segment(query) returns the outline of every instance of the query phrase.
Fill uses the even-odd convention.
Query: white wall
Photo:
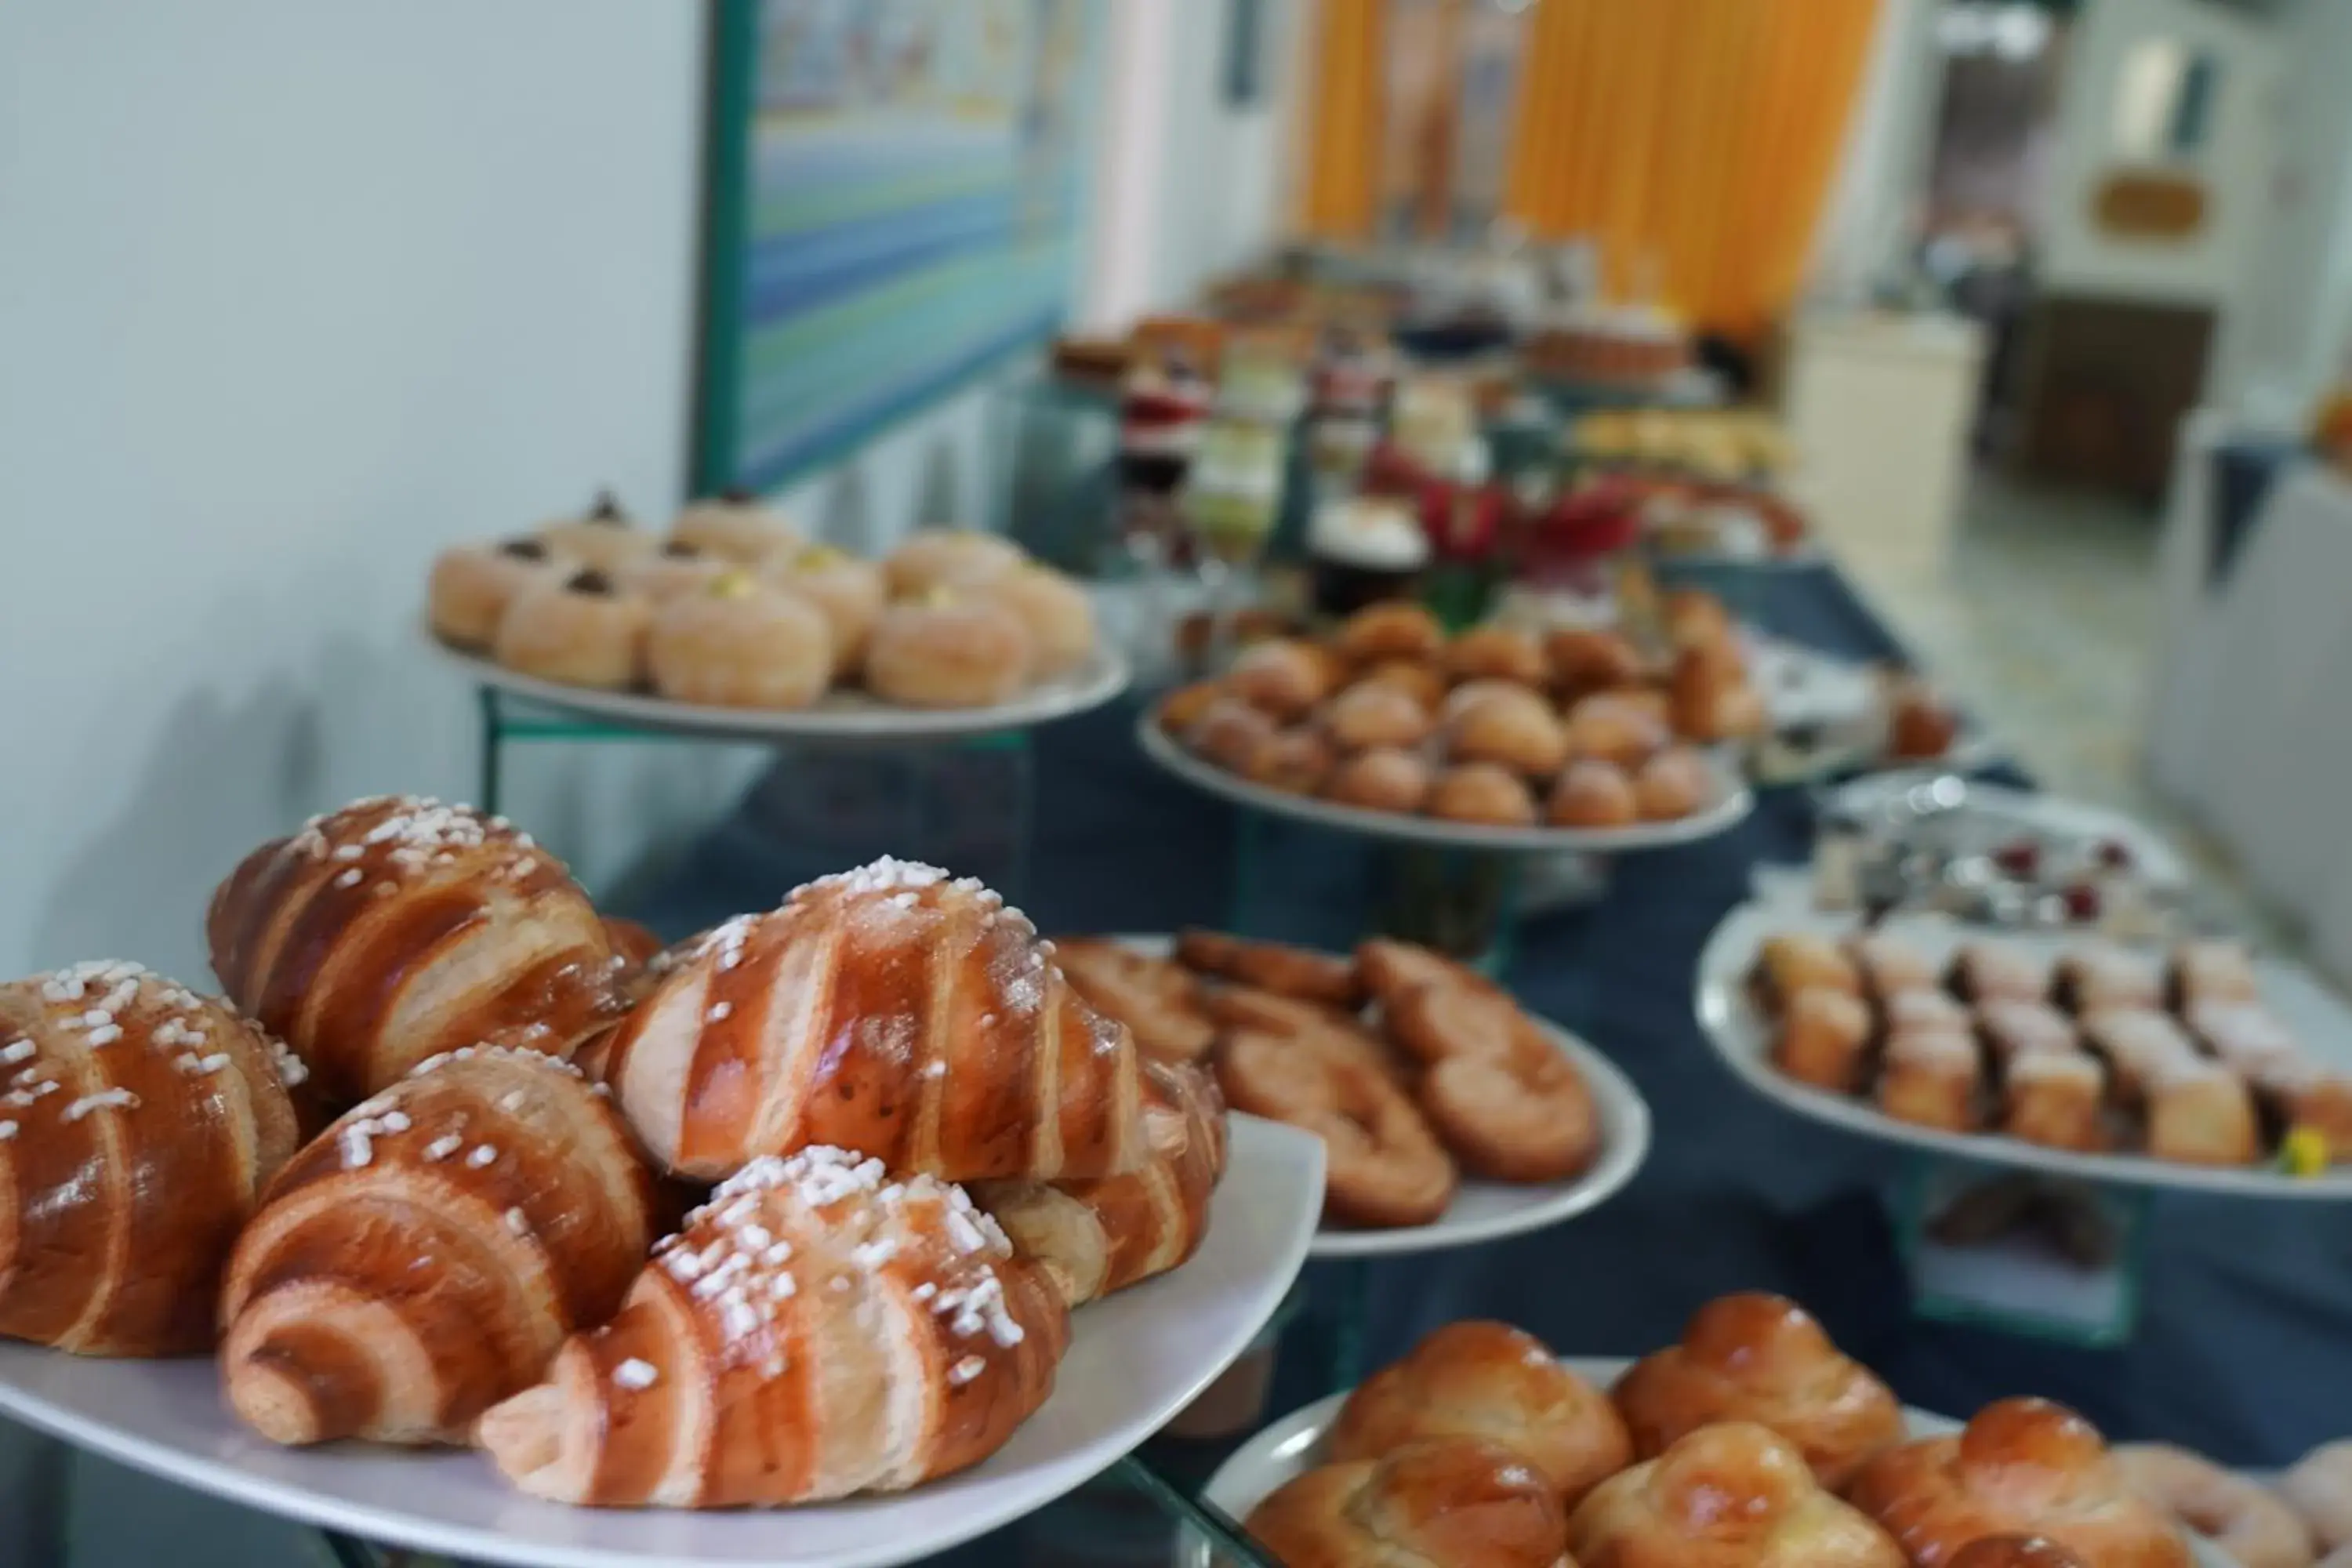
[[[1943,57],[1934,33],[1934,0],[1882,0],[1870,54],[1830,195],[1824,205],[1811,269],[1811,290],[1822,299],[1842,300],[1859,299],[1884,271],[1905,256],[1923,193],[1941,90]]]
[[[1108,93],[1097,176],[1097,237],[1081,316],[1095,329],[1116,329],[1141,311],[1181,306],[1216,276],[1265,253],[1286,232],[1283,152],[1309,7],[1306,0],[1264,0],[1264,93],[1258,104],[1237,110],[1224,101],[1225,5],[1210,0],[1117,0],[1109,41]]]
[[[2248,275],[2239,378],[2246,388],[2270,389],[2283,406],[2298,409],[2341,373],[2348,336],[2352,336],[2352,93],[2345,89],[2345,70],[2352,59],[2352,6],[2340,0],[2294,0],[2277,10],[2273,26],[2286,67],[2278,115],[2279,137],[2273,171],[2265,184],[2268,205]]]

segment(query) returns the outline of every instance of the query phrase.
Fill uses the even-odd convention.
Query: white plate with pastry
[[[1588,1212],[1612,1197],[1631,1181],[1647,1155],[1651,1136],[1651,1114],[1632,1080],[1591,1045],[1540,1016],[1520,1013],[1546,1043],[1566,1059],[1580,1081],[1597,1134],[1589,1161],[1571,1176],[1549,1180],[1506,1182],[1463,1174],[1435,1220],[1374,1228],[1327,1220],[1314,1238],[1309,1254],[1318,1259],[1398,1256],[1471,1246],[1549,1227]],[[1349,961],[1268,943],[1229,942],[1230,949],[1278,963],[1286,957],[1342,966]],[[1164,934],[1117,937],[1118,943],[1152,959],[1170,959],[1177,941]],[[1258,996],[1255,1008],[1283,1007],[1281,1000]],[[1255,980],[1273,978],[1249,971],[1244,958],[1239,970]],[[1345,1183],[1345,1172],[1330,1184],[1336,1192]],[[1066,964],[1072,943],[1061,943]],[[1251,1017],[1253,1026],[1266,1026],[1265,1021]],[[1099,1008],[1106,999],[1088,994]],[[1192,933],[1188,941],[1213,934]]]
[[[1220,1467],[1203,1489],[1202,1499],[1238,1522],[1279,1488],[1317,1467],[1327,1459],[1327,1438],[1349,1394],[1341,1392],[1305,1406],[1263,1428]],[[1561,1363],[1596,1388],[1609,1388],[1633,1363],[1625,1358],[1561,1357]],[[1963,1424],[1942,1415],[1906,1406],[1903,1413],[1909,1439],[1939,1436],[1960,1431]],[[1213,1568],[1220,1561],[1210,1544],[1190,1531],[1180,1541],[1174,1554],[1175,1568]],[[2234,1562],[2210,1543],[2191,1538],[2189,1548],[2200,1568],[2234,1568]]]
[[[373,1541],[477,1561],[555,1568],[629,1568],[673,1563],[792,1564],[862,1568],[925,1557],[1024,1515],[1093,1477],[1156,1431],[1240,1354],[1270,1317],[1304,1261],[1320,1205],[1322,1150],[1314,1139],[1276,1124],[1234,1117],[1228,1170],[1214,1199],[1209,1237],[1185,1267],[1077,1311],[1052,1397],[992,1457],[975,1468],[903,1493],[771,1511],[625,1511],[569,1508],[517,1493],[479,1453],[338,1446],[281,1449],[247,1430],[229,1413],[213,1361],[93,1361],[18,1344],[0,1344],[0,1411],[68,1442],[203,1493]]]
[[[2082,934],[1998,932],[1931,915],[1892,919],[1858,950],[1854,917],[1749,902],[1720,922],[1700,956],[1694,999],[1699,1025],[1728,1068],[1756,1091],[1797,1113],[1846,1131],[1953,1158],[2095,1181],[2294,1200],[2352,1200],[2352,1014],[2312,977],[2284,963],[2248,960],[2231,942],[2187,943],[2176,952],[2124,948]],[[1795,1008],[1770,1000],[1782,988],[1803,994]],[[1798,978],[1776,984],[1768,972],[1784,967]]]
[[[1603,828],[1499,826],[1364,808],[1260,784],[1193,754],[1165,733],[1154,714],[1148,712],[1138,721],[1138,744],[1154,763],[1195,787],[1237,804],[1336,831],[1398,842],[1444,847],[1536,854],[1612,853],[1681,845],[1711,837],[1736,826],[1752,811],[1754,800],[1748,784],[1719,759],[1701,752],[1706,775],[1704,803],[1686,816]]]
[[[719,740],[880,742],[947,740],[1030,728],[1090,710],[1118,697],[1129,681],[1129,665],[1119,649],[1100,642],[1076,668],[1028,687],[1005,701],[973,708],[919,708],[892,705],[854,688],[831,690],[805,708],[763,709],[691,704],[634,690],[606,690],[553,681],[514,670],[490,658],[454,647],[425,633],[432,648],[469,679],[509,694],[625,728]]]

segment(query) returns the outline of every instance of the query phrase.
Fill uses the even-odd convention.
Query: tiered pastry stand
[[[1591,1095],[1601,1128],[1601,1147],[1591,1167],[1571,1179],[1544,1184],[1513,1184],[1465,1179],[1445,1215],[1426,1226],[1381,1230],[1319,1226],[1307,1250],[1310,1259],[1335,1265],[1335,1307],[1330,1330],[1330,1359],[1324,1387],[1343,1391],[1360,1379],[1369,1309],[1370,1260],[1430,1253],[1487,1243],[1565,1223],[1597,1207],[1622,1189],[1639,1170],[1650,1146],[1652,1117],[1633,1082],[1597,1049],[1558,1026],[1529,1015],[1581,1076]],[[1160,958],[1172,950],[1167,936],[1132,936],[1119,939],[1137,951]]]
[[[1153,763],[1193,787],[1244,806],[1233,928],[1249,932],[1259,923],[1251,918],[1265,851],[1265,818],[1282,819],[1374,843],[1383,850],[1384,867],[1402,896],[1391,896],[1373,918],[1381,933],[1418,941],[1497,969],[1507,957],[1522,865],[1531,858],[1580,862],[1591,890],[1596,893],[1609,858],[1628,852],[1693,843],[1728,831],[1753,810],[1754,795],[1726,760],[1716,758],[1717,791],[1713,805],[1685,818],[1602,829],[1487,826],[1356,808],[1262,786],[1194,756],[1165,734],[1148,708],[1136,729],[1140,749]],[[1328,933],[1328,941],[1355,933]]]
[[[1213,1201],[1212,1224],[1199,1252],[1180,1269],[1077,1310],[1052,1396],[998,1452],[977,1467],[903,1493],[775,1511],[595,1510],[533,1501],[508,1487],[483,1456],[460,1450],[407,1451],[348,1444],[308,1449],[280,1449],[248,1432],[227,1410],[212,1361],[98,1361],[0,1342],[0,1411],[70,1444],[199,1491],[318,1528],[341,1563],[379,1568],[374,1542],[527,1568],[647,1568],[740,1563],[829,1568],[881,1568],[941,1552],[1033,1511],[1116,1464],[1180,1515],[1218,1528],[1181,1489],[1152,1474],[1132,1452],[1212,1383],[1257,1337],[1290,1289],[1307,1255],[1321,1208],[1323,1150],[1317,1139],[1276,1123],[1235,1117],[1226,1174]]]
[[[1834,934],[1853,928],[1853,916],[1819,913],[1790,900],[1738,906],[1716,929],[1699,959],[1695,1004],[1701,1027],[1728,1068],[1751,1089],[1800,1116],[1912,1152],[1895,1205],[1896,1238],[1915,1273],[1915,1307],[1926,1315],[1983,1322],[2007,1330],[2098,1345],[2128,1338],[2136,1317],[2141,1253],[2152,1195],[2168,1189],[2281,1202],[2342,1204],[2352,1200],[2352,1168],[2342,1166],[2308,1177],[2265,1166],[2209,1168],[2125,1153],[2084,1153],[2049,1148],[1990,1133],[1954,1133],[1888,1118],[1869,1102],[1797,1083],[1772,1066],[1769,1029],[1748,997],[1745,982],[1763,938],[1776,931],[1813,931]],[[1965,1296],[1917,1289],[1927,1219],[1939,1199],[1989,1170],[2032,1173],[2078,1193],[2120,1233],[2116,1274],[2101,1290],[2056,1300],[2057,1310],[1990,1304],[1973,1289]],[[2264,998],[2313,1053],[2352,1068],[2352,1010],[2307,975],[2287,965],[2261,964]],[[1884,926],[1939,963],[1964,941],[1991,937],[2050,955],[2088,935],[1997,933],[1937,917],[1899,917]],[[1998,1286],[1995,1296],[2021,1300],[2046,1289],[2004,1267],[2004,1279],[1970,1282]]]

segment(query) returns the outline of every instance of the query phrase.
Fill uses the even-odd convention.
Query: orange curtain
[[[1800,285],[1868,54],[1880,0],[1539,0],[1527,36],[1506,196],[1507,211],[1538,236],[1594,240],[1613,297],[1662,302],[1705,327],[1745,335],[1769,324],[1786,307]]]
[[[1379,201],[1379,155],[1381,145],[1385,0],[1318,0],[1312,40],[1311,106],[1301,227],[1312,237],[1364,238],[1373,234]]]

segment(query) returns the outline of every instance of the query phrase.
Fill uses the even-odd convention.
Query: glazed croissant
[[[640,1274],[621,1313],[606,1327],[568,1341],[543,1382],[488,1412],[477,1436],[512,1483],[531,1495],[577,1505],[688,1507],[777,1506],[909,1487],[973,1464],[992,1453],[1046,1397],[1068,1336],[1067,1313],[1042,1269],[1015,1257],[1002,1232],[958,1189],[925,1176],[887,1180],[879,1161],[823,1147],[751,1163],[722,1185]]]
[[[572,1066],[541,1054],[486,1046],[428,1061],[399,1084],[352,1110],[294,1158],[236,1245],[222,1303],[226,1331],[220,1358],[228,1401],[245,1421],[273,1441],[297,1445],[353,1436],[394,1443],[463,1442],[482,1410],[537,1380],[568,1333],[604,1321],[618,1308],[652,1241],[652,1183],[616,1114]]]
[[[207,1350],[214,1341],[213,1304],[225,1261],[262,1187],[294,1152],[299,1135],[283,1077],[301,1078],[300,1064],[274,1060],[275,1043],[227,1008],[129,963],[101,961],[0,986],[0,1334],[89,1355],[158,1356]]]
[[[1213,1081],[1198,1069],[1147,1060],[1147,1089],[1153,1104],[1170,1107],[1181,1116],[1186,1136],[1181,1150],[1150,1158],[1139,1170],[1121,1175],[1078,1182],[991,1182],[973,1184],[973,1201],[998,1221],[1019,1252],[1040,1264],[1067,1305],[1074,1308],[1180,1266],[1192,1256],[1207,1232],[1210,1198],[1223,1168],[1226,1140],[1223,1105]]]
[[[597,914],[561,863],[499,818],[422,798],[380,797],[358,802],[252,852],[215,892],[206,921],[212,964],[231,998],[278,1035],[312,1068],[328,1100],[339,1107],[389,1087],[423,1059],[486,1040],[569,1056],[584,1038],[619,1016],[615,955]]]
[[[1070,990],[1027,920],[978,884],[926,867],[888,860],[802,887],[775,912],[728,921],[666,976],[614,1036],[602,1071],[646,1146],[676,1173],[713,1181],[758,1158],[824,1144],[881,1158],[891,1170],[962,1181],[990,1178],[1082,1179],[1132,1172],[1154,1150],[1179,1147],[1181,1123],[1163,1112],[1146,1121],[1139,1050],[1129,1029],[1092,1010]]]

